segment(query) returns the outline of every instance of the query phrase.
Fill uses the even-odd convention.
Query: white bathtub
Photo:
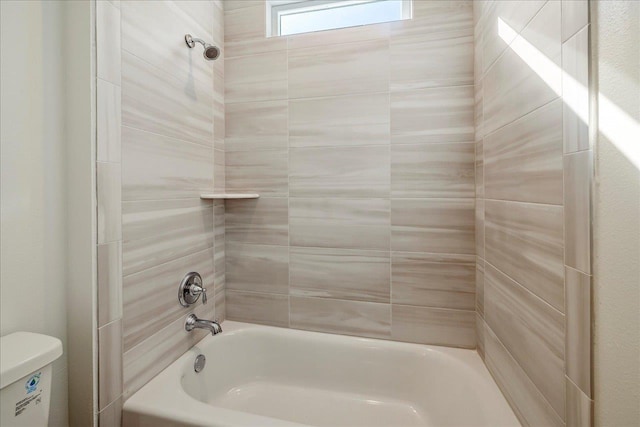
[[[271,327],[225,321],[223,333],[205,338],[126,401],[124,408],[124,427],[145,426],[368,426],[520,426],[516,418],[475,351],[359,338]],[[206,356],[206,367],[199,373],[194,372],[194,360],[199,353]]]

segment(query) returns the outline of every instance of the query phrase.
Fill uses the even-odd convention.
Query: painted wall
[[[592,420],[590,301],[591,279],[590,188],[593,156],[589,140],[589,44],[588,3],[584,1],[484,1],[474,3],[475,28],[476,124],[477,242],[478,348],[487,366],[520,420],[526,425],[590,425]]]
[[[205,335],[204,331],[184,332],[184,320],[191,311],[204,318],[224,318],[224,206],[200,199],[201,192],[224,187],[224,147],[222,119],[224,115],[223,84],[223,61],[205,62],[200,45],[189,50],[183,36],[188,33],[223,47],[222,3],[218,1],[117,2],[97,1],[97,91],[98,121],[97,162],[98,199],[98,249],[99,405],[101,425],[120,423],[122,402],[182,354]],[[209,291],[209,304],[186,308],[180,306],[176,297],[177,288],[186,273],[198,270]]]
[[[640,3],[631,1],[601,1],[593,3],[592,12],[595,18],[592,36],[597,49],[593,67],[597,70],[598,97],[600,105],[597,141],[595,203],[594,254],[594,373],[595,423],[599,426],[640,426],[640,160],[638,140],[640,132],[640,35],[638,28],[640,21]]]
[[[66,280],[65,168],[66,170],[64,127],[65,116],[63,36],[63,3],[54,1],[2,1],[0,5],[1,25],[1,147],[1,177],[0,334],[5,335],[17,331],[28,331],[46,334],[61,338],[65,354],[54,363],[50,426],[68,426],[67,399]]]
[[[259,192],[261,199],[226,202],[226,306],[229,319],[343,334],[475,348],[474,150],[473,137],[473,35],[471,2],[415,2],[413,20],[285,37],[265,38],[265,2],[226,1],[225,26],[226,190]]]

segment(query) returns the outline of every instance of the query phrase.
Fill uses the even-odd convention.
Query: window
[[[270,36],[282,36],[333,29],[402,20],[411,18],[411,0],[300,0],[296,1],[286,0],[272,0],[267,3],[268,11],[268,24]]]

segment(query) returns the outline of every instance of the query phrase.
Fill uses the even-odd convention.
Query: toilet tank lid
[[[17,332],[1,337],[0,338],[0,389],[2,389],[34,371],[42,368],[54,361],[62,355],[62,342],[57,338],[40,334],[28,332]]]

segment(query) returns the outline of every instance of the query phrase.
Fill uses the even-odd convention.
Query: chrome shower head
[[[220,49],[217,47],[207,43],[201,39],[192,37],[190,34],[185,34],[185,42],[189,48],[193,48],[195,45],[195,43],[199,43],[203,46],[204,50],[203,55],[206,60],[211,61],[217,59],[220,55]]]

